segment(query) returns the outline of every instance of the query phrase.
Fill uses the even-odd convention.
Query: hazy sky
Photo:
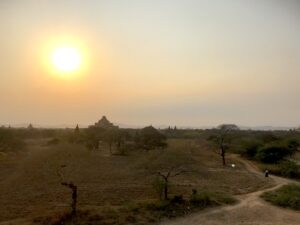
[[[48,125],[73,124],[92,124],[104,114],[114,122],[133,125],[143,125],[212,126],[222,123],[232,123],[252,126],[261,125],[300,126],[300,1],[296,0],[149,0],[76,0],[0,0],[0,67],[1,71],[0,94],[0,124],[28,123]],[[85,62],[84,70],[66,79],[51,73],[50,63],[45,60],[50,48],[62,40],[74,44],[82,50]]]

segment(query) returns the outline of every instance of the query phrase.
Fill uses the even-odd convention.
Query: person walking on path
[[[267,170],[265,170],[265,176],[266,178],[269,177],[269,171]]]

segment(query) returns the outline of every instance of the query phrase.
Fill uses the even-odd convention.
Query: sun
[[[80,53],[77,48],[71,47],[58,47],[53,50],[52,57],[52,63],[54,67],[58,70],[62,72],[71,72],[75,71],[79,69],[82,61],[82,58]]]

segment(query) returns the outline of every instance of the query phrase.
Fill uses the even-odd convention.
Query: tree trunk
[[[223,166],[226,166],[225,153],[225,152],[226,151],[222,150],[221,154]]]
[[[76,216],[77,208],[77,186],[72,183],[70,183],[62,182],[61,184],[71,189],[72,191],[72,201],[71,205],[72,213],[71,211],[72,216]]]
[[[224,142],[225,142],[225,136],[222,136],[221,139],[220,146],[220,150],[221,150],[220,154],[222,158],[222,163],[224,167],[226,165],[225,156],[225,150],[226,146]]]
[[[168,200],[168,185],[166,184],[164,188],[164,199],[167,200]]]
[[[168,180],[169,179],[165,178],[164,194],[164,200],[168,200]]]
[[[73,184],[72,191],[72,206],[71,204],[72,210],[72,215],[75,216],[76,216],[77,208],[77,187],[74,185]]]
[[[112,154],[112,142],[109,142],[109,146],[110,154]]]

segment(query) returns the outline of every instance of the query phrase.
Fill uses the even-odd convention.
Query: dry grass
[[[300,162],[300,152],[299,151],[297,152],[296,153],[293,157],[294,159]]]
[[[115,207],[139,201],[152,200],[157,198],[155,191],[152,186],[153,177],[145,175],[137,166],[147,153],[143,152],[132,152],[127,156],[109,156],[107,148],[94,152],[89,151],[83,146],[59,143],[58,145],[46,146],[47,140],[36,140],[31,142],[26,155],[0,156],[0,221],[21,218],[32,218],[49,213],[68,209],[70,198],[69,190],[60,185],[60,181],[57,171],[62,165],[66,165],[63,172],[66,180],[74,182],[78,187],[78,200],[79,208],[91,208],[95,210],[106,206]],[[172,181],[171,194],[182,194],[189,197],[192,189],[205,189],[234,194],[246,193],[272,185],[271,184],[246,170],[243,165],[228,159],[228,163],[235,163],[237,168],[222,167],[220,157],[212,151],[204,141],[197,142],[188,140],[169,140],[169,149],[165,150],[180,151],[192,155],[196,162],[193,168],[194,173],[187,173],[177,177]]]

